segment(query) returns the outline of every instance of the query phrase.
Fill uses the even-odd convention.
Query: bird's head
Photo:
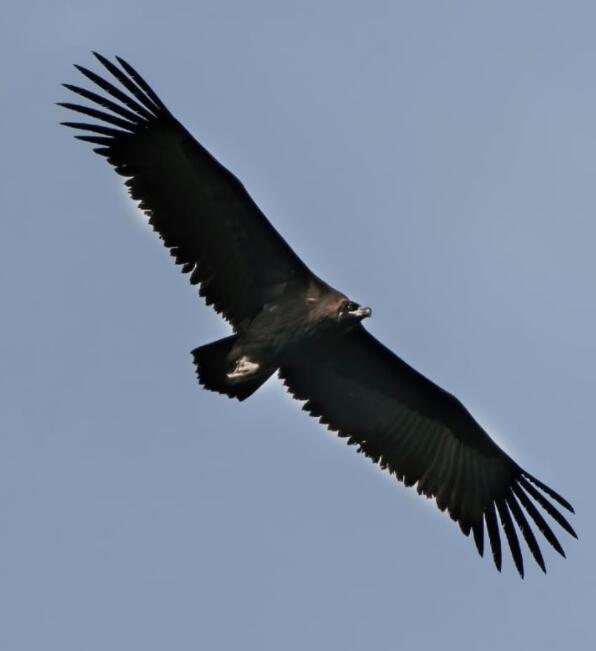
[[[339,305],[337,313],[337,319],[340,323],[347,324],[355,324],[363,320],[363,319],[371,316],[372,312],[371,308],[367,307],[363,307],[356,303],[345,298]]]

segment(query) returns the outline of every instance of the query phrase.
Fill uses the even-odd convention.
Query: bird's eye
[[[344,307],[344,311],[349,312],[353,311],[358,309],[358,305],[356,303],[352,302],[347,302]]]

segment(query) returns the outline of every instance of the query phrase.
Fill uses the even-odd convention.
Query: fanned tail
[[[228,356],[237,340],[238,335],[233,335],[194,349],[192,353],[199,383],[209,390],[224,394],[230,397],[243,401],[255,392],[260,386],[266,382],[276,369],[271,370],[254,377],[250,377],[242,381],[230,381],[227,375],[229,368]]]

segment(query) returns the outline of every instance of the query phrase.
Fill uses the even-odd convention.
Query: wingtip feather
[[[576,513],[573,507],[569,502],[553,489],[539,480],[535,477],[526,471],[522,471],[521,474],[562,506],[572,513]]]

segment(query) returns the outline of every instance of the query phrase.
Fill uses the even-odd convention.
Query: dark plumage
[[[554,503],[573,512],[568,501],[529,474],[496,445],[458,400],[410,367],[365,330],[361,322],[371,311],[359,306],[315,276],[274,229],[240,183],[191,136],[132,67],[120,58],[114,64],[98,54],[94,55],[115,79],[113,83],[82,67],[77,69],[106,94],[102,95],[67,83],[65,87],[92,103],[88,106],[64,102],[60,105],[92,119],[87,122],[63,123],[84,133],[75,137],[96,145],[95,151],[106,159],[125,180],[131,195],[148,215],[150,222],[204,299],[231,324],[235,334],[192,351],[200,383],[207,388],[244,401],[276,371],[294,397],[305,402],[304,409],[408,485],[417,485],[418,492],[435,499],[440,509],[447,510],[466,536],[471,532],[482,556],[486,530],[496,568],[501,569],[501,530],[505,537],[520,575],[524,572],[518,531],[541,569],[546,567],[533,527],[563,556],[563,550],[545,518],[543,512],[574,537],[574,531]]]

